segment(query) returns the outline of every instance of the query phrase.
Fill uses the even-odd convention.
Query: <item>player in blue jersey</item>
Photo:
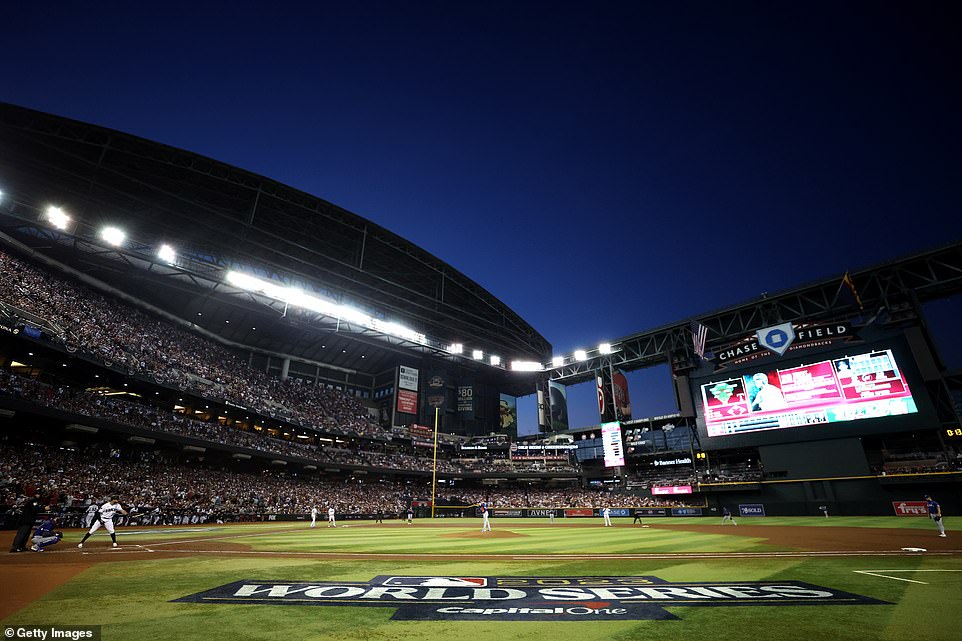
[[[481,532],[491,531],[491,526],[489,520],[489,510],[487,506],[487,502],[484,500],[482,500],[479,505],[481,512],[483,520]]]
[[[942,520],[942,516],[940,504],[931,497],[931,495],[926,495],[925,498],[930,517],[936,524],[939,531],[939,537],[947,537]]]
[[[32,538],[31,550],[37,552],[43,552],[45,548],[58,543],[62,540],[63,536],[62,532],[54,530],[54,521],[47,519],[37,527]]]

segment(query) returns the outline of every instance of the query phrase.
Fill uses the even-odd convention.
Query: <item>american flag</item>
[[[692,320],[691,323],[691,328],[694,350],[700,358],[704,359],[706,340],[708,331],[707,327],[697,321]]]

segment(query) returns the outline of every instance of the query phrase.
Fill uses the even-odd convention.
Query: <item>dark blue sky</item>
[[[125,5],[53,2],[6,5],[1,20],[0,99],[125,131],[223,160],[306,190],[377,222],[451,263],[517,310],[563,353],[820,278],[962,238],[962,121],[960,20],[952,3],[531,3],[475,2],[319,3],[301,8],[265,3]],[[637,416],[671,411],[673,398],[632,389]]]

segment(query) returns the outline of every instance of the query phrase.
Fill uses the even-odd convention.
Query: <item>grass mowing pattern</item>
[[[205,554],[190,557],[99,563],[6,620],[3,624],[104,624],[104,639],[213,640],[341,640],[368,639],[418,641],[476,640],[605,639],[681,640],[707,638],[720,641],[755,638],[777,641],[824,639],[847,641],[959,640],[962,621],[962,556],[674,560],[670,559],[485,561],[353,561],[310,558],[221,556]],[[481,576],[652,575],[671,581],[799,580],[890,601],[892,606],[707,607],[671,607],[681,621],[483,622],[390,622],[392,608],[314,607],[169,603],[172,599],[241,579],[292,581],[365,581],[379,574]],[[562,527],[533,527],[523,520],[493,519],[494,528],[511,530],[524,536],[504,538],[451,538],[444,535],[466,532],[471,522],[455,527],[440,521],[393,528],[361,527],[307,529],[306,524],[262,524],[229,528],[228,535],[265,534],[230,540],[262,551],[348,551],[494,553],[598,552],[765,551],[767,547],[738,536],[730,525],[710,534],[686,532],[652,520],[653,528]],[[853,569],[954,570],[958,572],[902,573],[895,575],[928,582],[922,585],[854,573]],[[926,519],[894,519],[853,519],[868,527],[932,528]],[[779,520],[757,519],[757,525],[791,524],[806,527],[856,524],[838,519]],[[121,541],[188,541],[183,534],[123,537]],[[189,540],[225,537],[223,530],[189,536]],[[671,524],[706,524],[706,519],[672,519]],[[77,561],[76,556],[64,554],[64,560]]]

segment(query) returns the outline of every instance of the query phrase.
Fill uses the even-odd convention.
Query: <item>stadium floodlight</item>
[[[475,360],[483,360],[484,355],[482,350],[473,350],[472,355]]]
[[[552,366],[557,368],[558,367],[563,367],[565,360],[564,356],[554,356],[552,359]]]
[[[501,364],[501,359],[499,356],[491,355],[489,361],[491,366],[500,366]]]
[[[173,247],[167,244],[162,244],[157,251],[157,257],[161,260],[169,264],[174,264],[177,258],[177,254]]]
[[[126,236],[122,230],[116,227],[109,226],[101,229],[101,237],[104,241],[113,246],[120,246],[124,243]]]
[[[598,348],[599,353],[603,355],[607,355],[612,353],[612,346],[608,343],[601,343]]]
[[[588,358],[586,350],[579,349],[574,351],[574,356],[575,360],[580,361],[584,361]]]
[[[462,354],[464,350],[463,345],[459,343],[456,343],[449,345],[447,351],[452,354]]]
[[[528,361],[511,361],[511,369],[514,371],[541,371],[543,368],[541,363]]]
[[[61,230],[65,230],[69,224],[71,219],[61,208],[53,206],[49,206],[46,211],[45,216],[47,221],[54,227]]]
[[[334,318],[388,335],[398,337],[425,346],[429,341],[425,334],[403,326],[395,322],[380,320],[349,306],[336,303],[307,293],[297,287],[284,286],[271,281],[258,278],[244,273],[231,270],[226,275],[226,280],[232,285],[240,289],[262,294],[271,298]]]

